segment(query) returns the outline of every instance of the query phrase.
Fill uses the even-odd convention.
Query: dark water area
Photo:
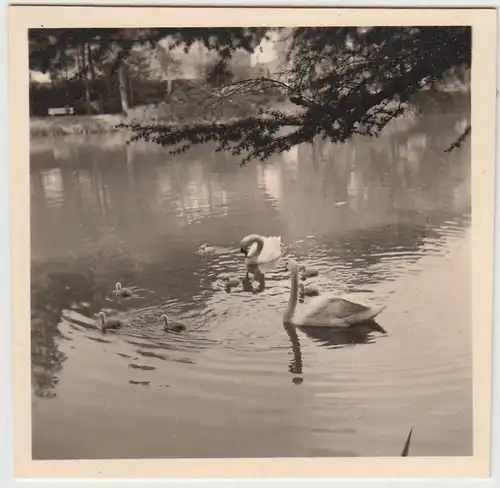
[[[451,153],[443,152],[466,125],[467,115],[445,106],[442,112],[398,120],[378,139],[356,137],[341,146],[319,142],[299,147],[264,163],[252,162],[241,168],[238,160],[204,145],[180,157],[170,157],[165,149],[146,143],[127,145],[121,134],[98,137],[32,140],[31,149],[31,302],[33,459],[202,457],[399,456],[409,429],[414,428],[411,456],[472,455],[472,376],[470,275],[471,255],[470,143]],[[307,281],[322,291],[347,291],[386,306],[378,321],[388,334],[353,334],[286,329],[281,322],[290,291],[290,273],[282,266],[267,274],[264,286],[223,288],[222,276],[243,277],[245,266],[239,247],[240,239],[250,233],[282,236],[283,253],[319,270],[319,275]],[[104,334],[94,328],[97,313],[102,309],[124,313],[128,322],[120,331]],[[162,312],[188,325],[182,333],[165,333],[160,319]],[[139,288],[136,296],[126,300],[112,294],[116,281]],[[202,242],[217,248],[215,254],[202,256],[195,254]]]

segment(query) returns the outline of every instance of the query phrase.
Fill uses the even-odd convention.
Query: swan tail
[[[372,320],[372,324],[371,324],[374,331],[379,332],[383,334],[387,334],[387,331],[379,324],[374,320]]]
[[[346,322],[350,325],[361,322],[369,321],[372,320],[382,312],[386,307],[379,307],[377,308],[369,308],[361,312],[357,313],[352,316],[347,318]]]

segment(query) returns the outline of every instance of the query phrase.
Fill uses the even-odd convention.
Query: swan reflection
[[[301,348],[300,341],[297,333],[297,329],[293,326],[289,324],[284,324],[284,328],[289,338],[291,343],[293,356],[290,362],[289,366],[289,370],[291,374],[298,375],[302,375],[303,371],[303,364]]]
[[[253,282],[250,277],[247,273],[241,281],[243,291],[253,293],[260,293],[264,291],[266,283],[265,276],[259,269],[257,266],[253,267],[251,272],[254,278]],[[254,288],[254,281],[257,281],[258,285],[257,288]]]
[[[290,324],[284,323],[284,328],[289,338],[291,344],[293,356],[288,367],[290,373],[294,375],[303,375],[303,367],[302,350],[298,330],[311,339],[321,347],[334,348],[336,349],[348,345],[373,343],[375,339],[370,335],[375,332],[386,334],[385,329],[374,320],[369,320],[344,329],[323,327],[300,327]],[[294,377],[292,382],[296,384],[302,383],[303,379],[298,379]]]

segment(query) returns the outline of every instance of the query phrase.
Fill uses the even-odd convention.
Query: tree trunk
[[[96,79],[95,68],[92,55],[92,51],[90,43],[86,44],[87,51],[87,55],[88,63],[91,79],[92,82],[95,82]]]
[[[135,106],[135,96],[133,86],[133,82],[131,78],[129,76],[126,81],[127,81],[126,85],[127,87],[127,91],[129,98],[129,106],[131,107]]]
[[[92,53],[91,44],[87,42],[87,54],[90,73],[92,85],[93,90],[97,90],[99,107],[98,108],[98,112],[102,114],[103,112],[103,106],[104,102],[103,95],[102,91],[96,86],[97,79],[95,69]]]
[[[76,49],[76,61],[77,73],[81,73],[82,69],[82,65],[80,55],[80,53],[78,49]]]
[[[90,89],[88,76],[89,68],[88,63],[86,59],[86,42],[81,47],[81,52],[82,68],[81,75],[84,85],[85,97],[86,111],[89,115],[92,113]]]
[[[119,89],[121,101],[122,112],[126,114],[130,108],[129,98],[127,82],[126,67],[122,60],[118,68],[118,73]]]

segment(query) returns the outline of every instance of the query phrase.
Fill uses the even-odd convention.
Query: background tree
[[[172,93],[172,82],[178,75],[181,69],[181,64],[162,44],[157,44],[154,50],[153,72],[153,76],[162,80],[167,81],[168,85],[168,93]]]
[[[208,84],[212,87],[216,88],[230,83],[234,80],[234,76],[226,61],[224,60],[218,60],[214,63],[212,63],[207,66],[205,72],[205,79]]]
[[[127,61],[135,47],[148,45],[153,50],[161,40],[168,39],[167,49],[183,46],[186,53],[195,42],[201,42],[207,49],[217,52],[222,59],[230,59],[234,50],[241,49],[252,52],[268,32],[269,28],[223,28],[201,29],[149,28],[141,29],[29,29],[29,57],[30,69],[48,73],[63,64],[63,59],[68,59],[68,63],[73,63],[76,57],[84,61],[78,67],[76,76],[86,81],[91,66],[95,66],[100,63],[104,71],[104,76],[109,84],[112,77],[117,76],[122,110],[126,114],[131,105],[129,98]],[[69,48],[80,48],[80,55],[67,57]],[[85,52],[83,57],[81,53],[81,44],[87,44],[93,47]]]

